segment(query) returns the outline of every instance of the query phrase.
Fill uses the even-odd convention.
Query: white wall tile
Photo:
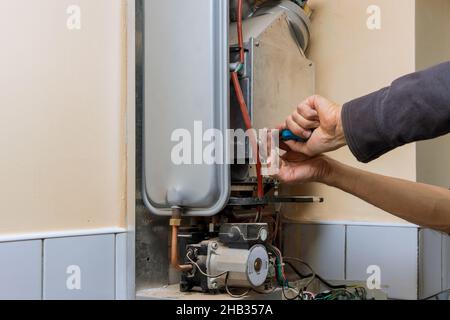
[[[28,241],[0,243],[0,300],[12,299],[15,300],[38,300],[42,298],[42,241],[37,240],[35,241]]]
[[[382,227],[354,226],[347,226],[347,280],[351,280],[366,281],[369,275],[366,273],[368,266],[375,265],[381,267],[381,279],[382,285],[388,286],[387,292],[390,298],[407,299],[417,299],[418,289],[417,281],[418,277],[418,228]]]
[[[442,258],[443,266],[443,271],[442,284],[443,290],[450,288],[450,236],[444,234],[443,239],[443,260]]]
[[[43,287],[44,299],[52,300],[59,299],[106,299],[111,300],[115,298],[115,235],[88,236],[44,240],[44,289]],[[75,280],[79,276],[80,287],[72,285],[78,281]]]
[[[419,294],[420,298],[424,298],[440,292],[442,289],[442,268],[443,264],[442,257],[442,233],[427,229],[421,229],[419,233]]]
[[[116,262],[115,273],[116,278],[115,285],[115,296],[116,300],[127,300],[127,233],[116,234],[116,241],[115,245],[116,247],[115,264]]]
[[[345,276],[345,226],[341,225],[309,225],[292,224],[286,225],[285,232],[285,254],[290,256],[299,257],[312,266],[316,272],[326,279],[333,280],[344,280]]]

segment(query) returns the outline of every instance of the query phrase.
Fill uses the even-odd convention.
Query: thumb
[[[291,150],[295,152],[300,153],[307,155],[310,155],[310,151],[308,145],[308,143],[304,143],[293,141],[288,141],[284,142]]]

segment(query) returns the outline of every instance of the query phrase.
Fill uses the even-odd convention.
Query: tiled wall
[[[292,224],[290,225],[285,225],[285,243],[284,248],[286,256],[299,257],[310,264],[315,271],[326,279],[341,280],[345,280],[345,253],[346,227],[342,225],[304,225]]]
[[[105,300],[126,298],[125,268],[126,234],[105,234],[99,235],[57,238],[38,240],[0,243],[0,299],[30,299],[34,300],[45,299],[53,300],[66,299],[100,299]]]
[[[379,266],[381,273],[382,288],[392,299],[415,299],[429,296],[450,287],[450,237],[434,231],[419,229],[415,227],[393,226],[324,225],[314,225],[288,224],[285,229],[285,254],[297,256],[310,263],[317,273],[330,280],[349,280],[366,281],[369,276],[366,269],[370,266]]]
[[[42,295],[42,241],[23,241],[19,242],[4,243],[0,244],[0,299],[41,299]]]
[[[369,276],[366,269],[370,266],[379,266],[381,273],[381,284],[387,286],[386,291],[390,298],[411,299],[417,299],[417,279],[418,275],[417,256],[418,233],[416,228],[377,227],[367,226],[347,226],[347,237],[346,276],[347,280],[366,280]]]
[[[383,289],[391,298],[406,299],[415,299],[429,296],[450,287],[450,237],[430,230],[422,230],[412,227],[404,227],[288,224],[285,228],[285,249],[286,255],[299,257],[311,264],[317,273],[330,280],[353,280],[364,281],[368,278],[367,267],[373,265],[380,266]],[[89,236],[78,236],[26,241],[6,242],[0,243],[0,299],[126,299],[127,280],[126,275],[126,233]]]

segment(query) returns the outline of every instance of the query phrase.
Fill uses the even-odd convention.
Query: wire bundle
[[[367,298],[367,294],[365,288],[361,287],[355,287],[353,292],[348,289],[341,289],[326,291],[317,295],[315,299],[316,300],[328,300],[326,301],[335,300],[366,300]]]
[[[231,74],[231,78],[236,94],[236,95],[247,130],[250,131],[250,140],[253,150],[253,154],[256,154],[257,188],[257,195],[260,200],[264,197],[264,190],[262,172],[262,166],[259,151],[259,144],[256,135],[253,131],[252,123],[245,100],[239,80],[239,71],[243,68],[245,61],[245,52],[243,36],[243,0],[238,0],[237,7],[237,32],[238,36],[239,58],[239,63],[236,69]],[[258,210],[256,218],[256,222],[260,222],[262,215],[262,207],[258,207]]]
[[[309,264],[297,258],[287,257],[283,257],[280,250],[273,246],[269,246],[268,248],[275,258],[275,274],[277,284],[281,287],[283,295],[286,300],[366,300],[367,294],[365,288],[356,286],[338,285],[334,285],[328,282],[315,272]],[[305,279],[309,279],[307,283],[301,287],[296,287],[288,281],[285,272],[285,264],[291,268],[301,280]],[[331,290],[320,293],[316,295],[308,290],[315,279],[319,280],[323,284]],[[294,262],[300,264],[310,270],[311,273],[305,275],[299,271]],[[289,297],[287,293],[289,291],[293,291],[296,295],[293,297]]]

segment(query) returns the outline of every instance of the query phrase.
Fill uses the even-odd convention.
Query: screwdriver
[[[285,129],[280,132],[281,141],[287,142],[285,141],[294,141],[298,142],[303,143],[307,142],[309,139],[306,139],[298,136],[288,129]]]

